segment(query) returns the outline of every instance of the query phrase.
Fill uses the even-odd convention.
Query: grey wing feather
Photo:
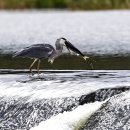
[[[56,50],[53,48],[54,47],[48,44],[36,44],[25,48],[21,51],[15,53],[13,57],[19,57],[17,56],[23,57],[38,58],[39,59],[43,58],[47,58]]]

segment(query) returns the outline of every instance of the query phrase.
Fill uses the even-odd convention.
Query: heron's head
[[[73,52],[78,53],[77,51],[78,49],[71,44],[66,38],[62,37],[56,40],[59,41],[59,44],[66,47],[70,53],[72,50]]]
[[[63,50],[63,46],[65,46],[66,39],[64,38],[58,38],[56,41],[55,46],[56,44],[56,50],[58,50],[62,51]]]
[[[65,42],[68,40],[62,37],[56,40],[60,40],[59,41],[60,44],[65,46]]]

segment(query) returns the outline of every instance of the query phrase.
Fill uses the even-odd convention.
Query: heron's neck
[[[62,54],[62,50],[57,50],[57,48],[49,58],[50,59],[56,59],[58,57]]]
[[[61,55],[62,54],[62,50],[56,50],[55,53],[56,58],[57,57]]]
[[[61,53],[62,55],[62,50],[64,49],[56,49],[56,53],[60,55]]]
[[[64,49],[55,49],[55,50],[51,56],[50,56],[48,60],[49,62],[52,61],[52,64],[54,60],[62,54],[62,50]]]

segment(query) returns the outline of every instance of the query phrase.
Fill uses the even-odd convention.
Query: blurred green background
[[[107,9],[129,9],[130,7],[130,0],[0,0],[0,9],[46,9],[53,8],[62,9],[79,10],[90,10]]]

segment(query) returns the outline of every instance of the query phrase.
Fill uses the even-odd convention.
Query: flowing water
[[[94,12],[77,11],[73,12],[69,11],[30,11],[0,11],[0,130],[52,130],[80,130],[93,114],[103,107],[103,106],[111,96],[129,90],[130,84],[130,35],[130,16],[129,18],[130,11],[125,10],[123,11],[92,11]],[[75,45],[76,47],[96,60],[94,63],[94,70],[88,70],[91,69],[89,62],[85,62],[79,57],[66,55],[59,58],[54,62],[54,65],[49,65],[45,60],[41,65],[41,69],[50,69],[48,70],[42,70],[40,75],[35,74],[31,76],[27,69],[31,61],[28,59],[17,58],[13,59],[11,55],[16,51],[33,44],[42,43],[49,43],[54,46],[55,40],[60,37],[65,37]],[[127,101],[125,109],[128,109],[129,105]],[[130,98],[127,93],[127,99]],[[83,97],[87,95],[87,99]],[[91,130],[88,126],[87,130]],[[128,130],[130,127],[128,124]]]
[[[40,126],[34,127],[35,130],[40,130],[44,129],[49,130],[53,127],[53,130],[71,130],[80,128],[89,117],[97,110],[102,106],[102,102],[95,102],[98,97],[103,96],[102,93],[96,97],[96,98],[93,104],[88,104],[80,105],[82,101],[82,96],[88,94],[97,90],[107,88],[111,88],[130,87],[130,71],[126,70],[116,71],[108,71],[104,70],[100,71],[58,71],[44,71],[44,75],[40,74],[39,78],[36,74],[33,77],[25,73],[27,71],[20,72],[13,70],[12,71],[8,70],[1,70],[0,79],[0,107],[1,105],[0,111],[0,115],[1,129],[4,130],[8,129],[9,130],[29,129],[34,126],[39,124],[41,122]],[[109,93],[106,93],[109,98]],[[92,96],[90,94],[90,99]]]

